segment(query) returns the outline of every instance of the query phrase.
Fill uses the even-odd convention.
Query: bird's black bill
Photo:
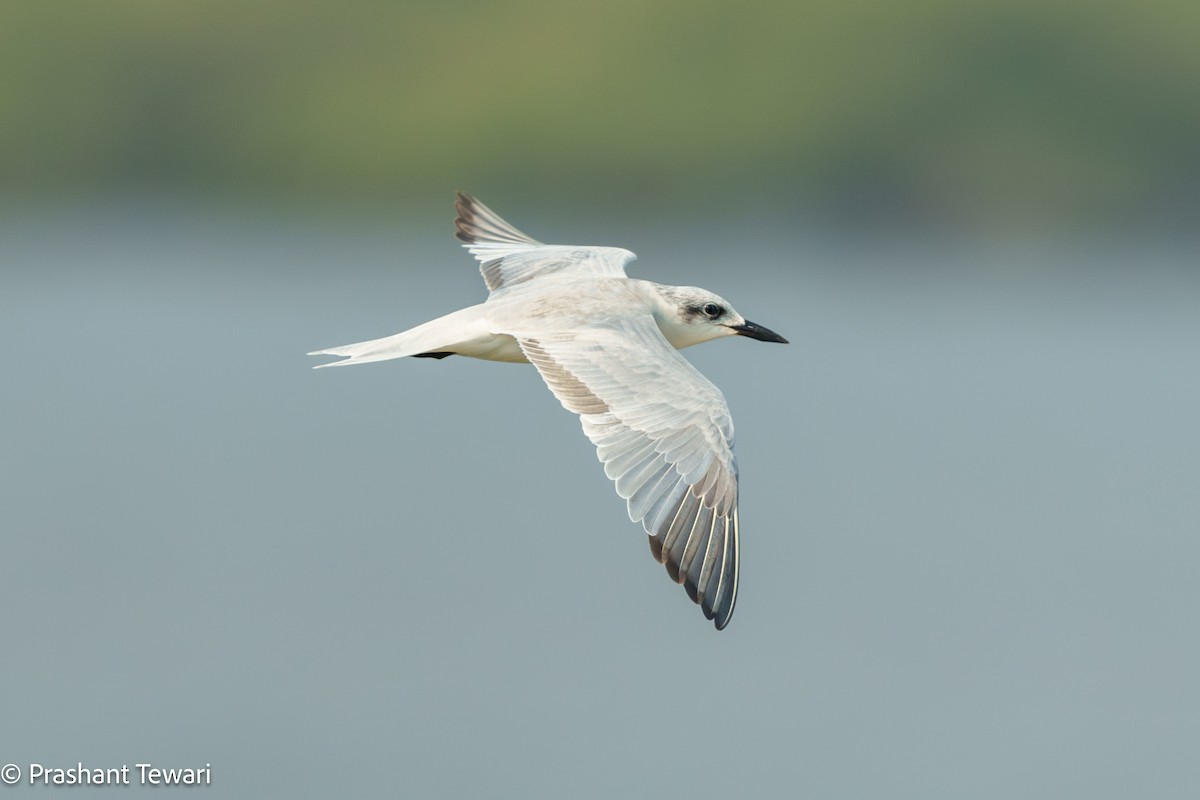
[[[780,343],[788,343],[788,340],[776,333],[762,326],[747,320],[743,325],[729,326],[738,334],[762,341]]]

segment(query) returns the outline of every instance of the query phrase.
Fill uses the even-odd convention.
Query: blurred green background
[[[498,187],[552,204],[567,191],[604,205],[634,195],[652,201],[726,211],[756,198],[851,227],[893,222],[1018,234],[1148,225],[1190,229],[1200,191],[1200,3],[1172,0],[1114,4],[1067,0],[728,2],[685,0],[587,2],[344,2],[111,0],[103,3],[9,0],[0,29],[0,183],[10,200],[75,198],[114,190],[201,193],[285,202],[369,204]]]

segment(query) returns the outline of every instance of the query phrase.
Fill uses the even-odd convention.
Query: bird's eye
[[[704,313],[711,318],[715,319],[722,314],[722,308],[718,305],[714,303],[708,303],[703,308]]]

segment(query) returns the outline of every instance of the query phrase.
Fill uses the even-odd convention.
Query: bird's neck
[[[712,337],[704,337],[698,327],[685,321],[680,315],[678,293],[676,287],[659,284],[648,281],[638,281],[649,302],[655,321],[663,335],[674,348],[681,349],[707,341]]]

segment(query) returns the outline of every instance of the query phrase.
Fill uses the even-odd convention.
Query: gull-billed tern
[[[479,262],[489,293],[487,300],[391,336],[309,353],[346,357],[320,367],[351,365],[409,356],[441,359],[450,355],[533,364],[565,409],[578,414],[632,520],[644,525],[653,555],[720,630],[728,624],[736,602],[739,568],[738,478],[732,421],[723,394],[676,350],[733,334],[784,344],[785,338],[741,316],[722,297],[701,288],[669,286],[627,277],[625,267],[637,257],[626,249],[543,244],[522,233],[469,194],[457,194],[456,236]]]

